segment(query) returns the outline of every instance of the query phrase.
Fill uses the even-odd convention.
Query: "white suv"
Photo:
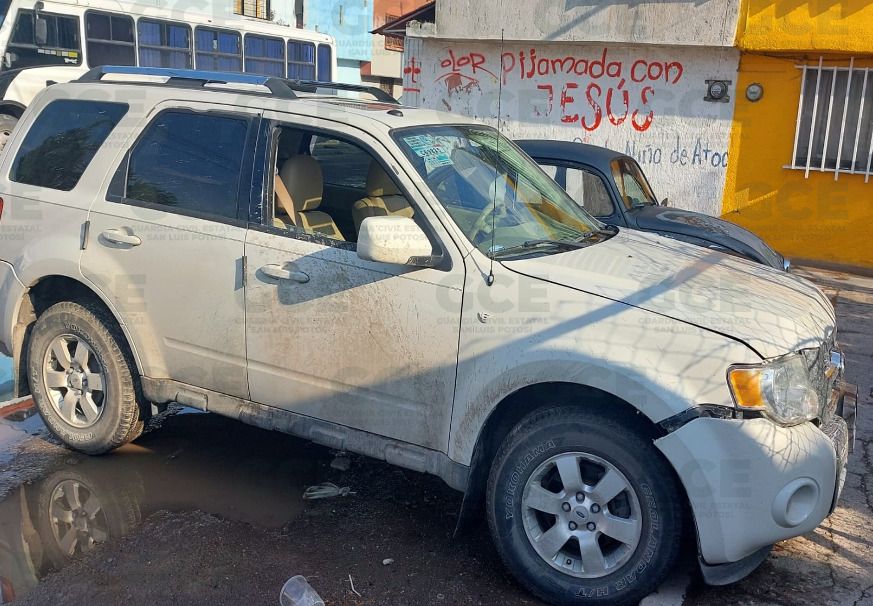
[[[740,579],[763,560],[774,542],[811,531],[835,508],[842,485],[856,402],[841,381],[842,359],[835,345],[835,310],[818,289],[797,277],[673,240],[604,226],[588,215],[511,142],[480,122],[438,112],[347,98],[345,85],[321,95],[312,84],[236,74],[108,67],[42,92],[24,115],[0,164],[0,343],[20,368],[19,392],[30,390],[48,427],[68,446],[87,453],[101,454],[136,438],[151,414],[173,401],[437,475],[465,494],[463,518],[483,509],[506,566],[534,593],[555,604],[619,604],[641,599],[664,579],[678,555],[683,527],[695,532],[703,575],[714,584]]]

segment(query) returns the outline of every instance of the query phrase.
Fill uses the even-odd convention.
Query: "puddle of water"
[[[0,402],[0,464],[4,464],[10,461],[15,455],[16,447],[33,435],[37,435],[45,430],[45,426],[34,405],[32,399],[28,398],[14,402]]]
[[[10,398],[14,387],[13,380],[12,358],[0,355],[0,403]]]
[[[295,519],[305,506],[301,496],[306,486],[317,483],[317,469],[329,457],[327,450],[281,434],[263,431],[221,417],[205,414],[179,414],[164,420],[161,428],[102,458],[70,453],[63,467],[30,484],[22,485],[0,504],[0,604],[8,603],[36,586],[44,575],[58,569],[102,543],[117,540],[133,531],[146,517],[159,510],[178,512],[198,510],[228,519],[276,529]],[[19,423],[28,424],[39,415],[25,418]],[[4,448],[0,428],[0,450]]]

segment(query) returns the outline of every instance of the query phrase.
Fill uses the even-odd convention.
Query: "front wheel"
[[[665,580],[678,555],[682,531],[680,498],[672,470],[651,442],[616,421],[583,410],[569,407],[537,411],[520,422],[505,439],[492,466],[488,483],[487,512],[493,539],[507,567],[528,590],[551,603],[560,605],[585,603],[603,605],[631,604],[639,601]]]

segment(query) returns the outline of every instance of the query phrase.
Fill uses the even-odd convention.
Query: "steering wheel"
[[[506,206],[501,206],[498,213],[497,202],[496,197],[484,208],[473,224],[471,230],[469,237],[474,244],[479,245],[479,235],[486,235],[491,232],[494,224],[499,220],[507,216],[508,212]]]

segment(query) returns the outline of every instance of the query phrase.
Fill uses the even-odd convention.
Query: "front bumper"
[[[4,261],[0,261],[0,354],[8,356],[12,355],[13,349],[13,331],[17,320],[18,304],[23,296],[26,289],[16,275],[12,265]]]
[[[841,435],[848,439],[847,423],[835,414],[826,428],[807,423],[791,427],[782,427],[764,418],[739,420],[731,419],[697,418],[655,442],[674,467],[686,491],[695,518],[701,559],[709,566],[738,562],[781,540],[790,538],[812,531],[831,512],[838,498],[845,472],[848,443],[844,449]],[[832,429],[834,439],[824,431]]]

